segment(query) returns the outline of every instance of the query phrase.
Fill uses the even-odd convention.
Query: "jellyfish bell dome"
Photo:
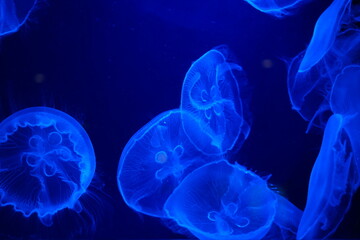
[[[186,115],[188,120],[192,119],[192,115],[178,109],[163,112],[157,116],[135,133],[125,146],[120,158],[117,176],[118,187],[123,198],[127,205],[136,211],[152,216],[159,217],[166,217],[163,208],[164,203],[172,192],[179,184],[185,176],[198,167],[217,158],[205,155],[196,148],[192,144],[184,132],[181,122],[182,116]],[[201,132],[201,129],[196,130]]]
[[[196,124],[192,121],[188,121],[186,117],[182,119],[184,131],[195,146],[201,151],[209,155],[221,155],[234,148],[235,144],[241,145],[249,135],[250,127],[246,115],[249,113],[244,109],[245,103],[240,93],[245,89],[239,89],[239,85],[245,86],[247,82],[243,68],[230,60],[231,53],[226,45],[222,45],[207,52],[193,63],[186,74],[182,88],[180,109],[184,111],[189,112],[198,120]],[[202,141],[202,136],[198,133],[204,133],[205,138],[211,138],[210,142]],[[198,132],[194,129],[202,129]]]
[[[165,210],[169,217],[175,220],[179,225],[188,229],[197,237],[201,239],[260,239],[267,234],[275,218],[277,199],[275,193],[268,188],[266,181],[240,165],[231,165],[225,160],[220,160],[206,164],[189,174],[170,196],[165,204]]]
[[[88,135],[79,123],[74,118],[63,112],[49,107],[32,107],[17,112],[5,119],[0,125],[0,202],[2,206],[10,205],[14,207],[15,211],[20,212],[26,217],[36,212],[43,225],[52,225],[52,215],[65,208],[71,208],[80,212],[81,208],[78,200],[88,187],[93,177],[96,165],[93,147]]]

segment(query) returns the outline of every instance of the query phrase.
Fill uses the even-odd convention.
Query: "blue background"
[[[50,106],[70,114],[82,124],[92,140],[97,160],[96,178],[89,190],[90,199],[82,199],[85,210],[94,218],[96,229],[89,229],[89,219],[66,210],[58,214],[53,227],[48,228],[41,225],[35,216],[26,219],[8,207],[0,208],[0,238],[10,237],[51,238],[99,238],[113,239],[136,238],[185,238],[167,229],[161,220],[137,214],[125,205],[118,190],[116,182],[116,172],[122,149],[133,134],[146,123],[163,111],[179,107],[182,81],[192,62],[216,45],[227,44],[247,73],[250,87],[247,91],[251,94],[250,109],[252,116],[252,127],[250,135],[239,153],[228,156],[263,176],[273,174],[269,181],[275,188],[302,210],[305,205],[309,175],[321,145],[322,132],[314,130],[305,135],[307,123],[291,108],[286,85],[287,66],[284,62],[305,49],[311,38],[314,24],[321,13],[332,2],[328,0],[314,1],[299,8],[294,15],[280,19],[259,12],[241,0],[186,0],[178,1],[148,0],[94,1],[76,0],[50,0],[40,2],[28,21],[18,32],[0,39],[0,114],[1,120],[21,109],[34,106]],[[352,206],[334,237],[360,238],[360,195],[359,190],[353,199]],[[272,63],[269,69],[264,66],[264,60]]]

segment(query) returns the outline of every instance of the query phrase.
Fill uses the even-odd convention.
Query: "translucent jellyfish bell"
[[[299,72],[307,71],[323,58],[324,56],[329,50],[333,44],[338,33],[341,22],[343,18],[344,13],[348,10],[349,12],[349,7],[351,4],[351,0],[334,0],[332,4],[323,12],[316,23],[314,30],[313,36],[299,67]]]
[[[354,117],[360,113],[360,69],[360,65],[351,65],[344,68],[341,73],[337,77],[334,83],[331,94],[331,101],[330,99],[331,108],[334,113],[343,115],[345,117]]]
[[[0,125],[0,202],[1,206],[9,205],[13,206],[15,210],[27,217],[36,212],[44,225],[52,225],[52,215],[65,208],[71,208],[77,211],[82,210],[78,200],[90,184],[95,170],[95,157],[93,148],[87,133],[77,121],[65,113],[51,108],[43,107],[34,107],[18,111],[3,121]]]
[[[242,83],[246,82],[243,69],[239,65],[229,62],[227,58],[228,49],[223,46],[216,49],[210,50],[192,64],[185,77],[182,89],[181,102],[181,110],[191,113],[198,122],[188,121],[186,116],[182,118],[184,130],[189,138],[198,149],[206,154],[222,154],[234,147],[235,143],[240,145],[247,137],[250,131],[250,127],[245,118],[243,101],[240,97],[238,82]],[[198,132],[196,129],[202,129]]]
[[[293,109],[297,111],[301,115],[304,120],[309,121],[309,127],[314,126],[324,128],[328,119],[330,110],[330,93],[337,75],[341,73],[342,69],[347,66],[358,63],[360,59],[358,53],[360,50],[360,31],[355,29],[348,29],[336,34],[337,35],[332,45],[324,56],[309,69],[300,73],[299,68],[304,58],[304,52],[295,57],[289,66],[288,79],[288,92]]]
[[[353,151],[357,160],[356,164],[360,175],[360,134],[359,136],[360,128],[360,93],[360,65],[351,65],[344,68],[342,72],[337,77],[333,86],[331,94],[330,102],[331,108],[334,113],[342,116],[344,120],[344,125],[343,127],[347,134],[351,142]]]
[[[195,170],[187,176],[179,186],[175,189],[166,202],[164,208],[168,216],[173,219],[181,226],[186,228],[197,237],[200,239],[260,239],[267,235],[271,228],[273,223],[277,223],[280,228],[285,228],[290,231],[297,231],[297,225],[301,216],[301,212],[284,198],[278,196],[267,187],[267,182],[250,171],[239,165],[231,165],[225,160],[209,163]]]
[[[355,159],[352,150],[351,142],[346,132],[343,128],[345,121],[341,115],[337,114],[331,116],[326,126],[322,144],[320,151],[312,170],[309,183],[308,194],[307,201],[303,216],[300,223],[297,235],[297,239],[325,239],[335,231],[349,208],[352,196],[359,184],[359,173],[357,169]]]
[[[200,166],[215,159],[203,154],[195,148],[184,133],[181,122],[181,115],[185,115],[189,114],[178,110],[170,110],[159,115],[134,134],[125,147],[120,158],[117,176],[117,180],[120,192],[128,206],[139,212],[153,216],[164,217],[163,206],[168,197],[188,173]],[[188,115],[188,120],[192,117]]]
[[[37,2],[37,0],[0,0],[0,36],[8,34],[15,32],[25,23],[33,9],[34,9]]]

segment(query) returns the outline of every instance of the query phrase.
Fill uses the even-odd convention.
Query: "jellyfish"
[[[21,0],[23,1],[15,0],[1,0],[0,5],[0,36],[12,33],[17,32],[20,27],[24,24],[35,7],[37,0]]]
[[[239,147],[249,135],[250,127],[246,116],[249,112],[245,110],[245,104],[240,95],[240,91],[238,85],[238,82],[245,86],[246,82],[243,69],[238,65],[229,60],[229,52],[226,46],[221,46],[207,52],[192,64],[185,77],[183,84],[181,98],[181,109],[185,112],[190,112],[197,121],[188,121],[187,116],[182,118],[184,130],[189,139],[198,149],[206,154],[216,154],[221,155],[234,148],[236,143]],[[202,129],[198,132],[196,129]],[[205,133],[200,136],[199,133]]]
[[[166,202],[164,208],[168,216],[177,222],[177,224],[188,229],[193,234],[200,239],[260,239],[266,237],[272,228],[273,224],[295,235],[302,213],[302,212],[284,198],[278,195],[268,188],[266,181],[244,167],[237,164],[233,165],[224,160],[219,160],[202,166],[189,174],[170,196]]]
[[[195,148],[184,133],[181,122],[181,116],[189,115],[187,119],[191,119],[191,115],[178,109],[174,109],[160,114],[135,133],[126,145],[122,153],[120,158],[117,176],[118,187],[123,198],[127,205],[136,211],[152,216],[161,217],[165,217],[163,206],[169,196],[186,175],[198,167],[210,161],[214,161],[217,158],[210,156],[206,156]]]
[[[343,127],[346,120],[339,114],[334,114],[329,119],[325,129],[323,140],[320,151],[312,170],[309,182],[308,194],[305,209],[298,228],[297,239],[324,239],[328,237],[335,231],[342,220],[350,205],[352,196],[358,185],[359,179],[359,172],[357,171],[356,164],[352,148],[352,144],[347,133]]]
[[[322,58],[316,62],[312,62],[312,60],[307,60],[307,64],[313,65],[307,70],[303,71],[299,71],[299,67],[303,63],[304,55],[311,59],[309,51],[303,52],[294,58],[289,67],[288,78],[288,93],[292,104],[292,108],[298,112],[304,120],[309,121],[308,129],[314,126],[324,129],[328,119],[332,114],[329,103],[330,93],[337,75],[341,73],[342,69],[347,66],[358,63],[360,59],[358,53],[360,50],[360,30],[350,28],[346,28],[337,34],[334,41],[327,51],[322,57],[314,50],[316,56]],[[324,51],[329,47],[319,48],[319,52]],[[332,34],[328,33],[327,38],[332,37]]]
[[[349,138],[352,146],[353,153],[357,160],[355,164],[360,175],[360,134],[359,136],[360,128],[360,105],[359,107],[360,99],[360,94],[359,96],[360,88],[360,65],[351,65],[344,68],[342,72],[337,77],[334,84],[331,92],[330,103],[331,108],[334,114],[340,114],[344,120],[343,127]]]
[[[14,210],[21,213],[26,217],[36,212],[42,224],[48,226],[52,225],[52,216],[66,207],[81,212],[81,206],[78,200],[88,187],[93,177],[95,169],[95,156],[91,142],[86,132],[77,121],[65,113],[55,109],[46,107],[32,107],[17,112],[5,119],[0,125],[0,206],[12,205]]]
[[[316,23],[314,30],[313,36],[299,67],[299,72],[307,71],[324,57],[324,56],[329,50],[329,49],[333,44],[340,27],[341,21],[346,10],[348,10],[352,0],[334,0],[332,4],[323,12]]]
[[[277,17],[281,17],[292,14],[290,13],[301,4],[303,4],[309,0],[244,0],[256,9],[260,11],[271,15]]]

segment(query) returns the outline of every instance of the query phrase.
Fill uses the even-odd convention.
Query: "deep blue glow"
[[[250,127],[244,116],[244,103],[240,95],[240,91],[238,85],[247,82],[242,68],[238,65],[230,61],[228,57],[229,51],[224,45],[215,49],[210,50],[192,64],[185,77],[183,84],[181,100],[181,109],[192,114],[194,118],[198,120],[196,125],[193,121],[183,117],[182,119],[185,132],[189,138],[198,149],[206,154],[223,154],[234,147],[235,143],[241,145],[249,135]]]
[[[15,32],[25,23],[36,4],[37,0],[1,0],[0,5],[0,36],[1,36]]]
[[[303,72],[307,71],[322,59],[332,46],[334,42],[340,26],[341,21],[346,10],[348,10],[351,3],[351,0],[334,0],[332,4],[323,12],[316,23],[314,30],[313,36],[299,67],[299,72]]]
[[[346,121],[341,115],[336,114],[331,116],[326,126],[322,144],[320,151],[312,170],[310,178],[307,201],[303,216],[299,228],[297,236],[298,239],[324,239],[334,232],[342,220],[349,208],[353,192],[355,191],[359,181],[359,174],[352,149],[351,142],[348,135],[343,128]]]
[[[359,113],[360,107],[360,96],[359,92],[360,86],[360,65],[351,65],[344,68],[341,73],[337,77],[335,81],[332,89],[330,101],[331,109],[335,114],[340,114],[344,117],[353,118]]]
[[[298,7],[300,3],[302,4],[308,0],[243,0],[247,2],[255,8],[260,11],[277,17],[281,17],[285,15],[289,15],[294,8]]]
[[[82,210],[78,200],[88,187],[93,177],[95,169],[95,157],[93,148],[87,133],[77,121],[65,113],[55,109],[44,107],[34,107],[18,111],[3,121],[0,125],[0,197],[2,206],[9,205],[13,206],[15,210],[27,217],[36,212],[43,224],[48,226],[52,224],[52,215],[65,208],[71,208],[77,211]]]
[[[332,93],[331,91],[330,105],[333,112],[342,116],[344,120],[344,125],[343,127],[347,134],[350,140],[352,147],[353,152],[356,160],[355,164],[357,167],[360,176],[360,139],[359,135],[360,129],[360,118],[359,114],[360,110],[360,96],[359,92],[360,88],[360,65],[351,65],[344,68],[341,74],[338,75],[333,86]],[[358,188],[360,183],[360,179],[358,181],[353,188]]]
[[[172,110],[162,113],[156,117],[134,134],[125,147],[121,156],[118,169],[117,178],[119,189],[127,205],[139,212],[158,217],[164,217],[163,206],[169,196],[186,175],[198,167],[215,159],[203,154],[195,148],[186,135],[183,130],[181,122],[181,115],[186,116],[189,122],[192,116],[179,110]]]
[[[338,33],[334,42],[325,55],[314,65],[309,70],[302,72],[299,71],[299,67],[303,59],[304,53],[300,53],[292,62],[289,68],[288,79],[288,91],[292,106],[305,120],[310,122],[308,127],[315,126],[324,128],[327,121],[326,112],[330,111],[330,107],[329,103],[330,93],[336,77],[342,70],[346,66],[359,62],[359,57],[357,56],[360,49],[360,31],[353,29],[347,29],[339,33]]]
[[[279,196],[268,188],[266,181],[247,169],[239,165],[231,165],[225,159],[207,164],[197,169],[187,176],[179,186],[174,191],[165,204],[164,208],[168,216],[175,220],[179,225],[186,228],[197,237],[201,239],[260,239],[268,234],[274,222],[279,227],[291,231],[293,235],[296,231],[302,212],[284,198]]]

